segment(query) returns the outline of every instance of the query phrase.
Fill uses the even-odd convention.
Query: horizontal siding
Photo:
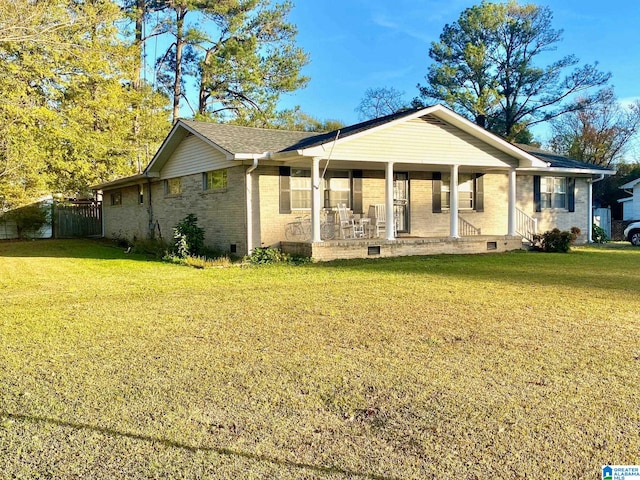
[[[506,154],[486,144],[482,141],[453,126],[441,122],[433,124],[421,119],[416,119],[350,140],[335,147],[332,158],[337,159],[350,159],[364,161],[396,161],[423,164],[447,164],[456,163],[462,165],[504,167],[517,165],[517,161]]]
[[[195,136],[189,136],[180,143],[160,172],[160,177],[163,179],[184,176],[237,165],[237,163],[227,160],[224,154]]]

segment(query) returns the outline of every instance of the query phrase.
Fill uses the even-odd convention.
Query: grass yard
[[[602,464],[640,465],[640,249],[624,246],[577,249],[568,254],[516,253],[491,255],[418,257],[290,266],[239,267],[200,270],[152,261],[104,244],[85,241],[0,242],[0,478],[148,478],[443,479],[599,479]]]

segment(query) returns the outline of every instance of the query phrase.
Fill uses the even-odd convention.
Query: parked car
[[[640,246],[640,221],[634,221],[629,223],[623,232],[624,236],[631,244],[636,246]]]

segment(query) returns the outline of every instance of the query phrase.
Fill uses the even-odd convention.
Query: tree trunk
[[[140,89],[144,78],[145,60],[143,53],[143,42],[144,16],[146,12],[146,0],[136,0],[135,34],[135,45],[139,50],[139,71],[138,78],[134,82],[134,88],[138,90]]]
[[[187,12],[186,7],[176,7],[176,46],[175,69],[175,74],[173,90],[173,101],[172,122],[175,122],[179,118],[180,102],[182,94],[181,84],[182,70],[182,53],[185,45],[184,32],[184,18]]]

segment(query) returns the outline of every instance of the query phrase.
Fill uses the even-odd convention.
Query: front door
[[[396,172],[394,175],[394,214],[397,224],[397,231],[400,233],[407,233],[410,231],[409,224],[409,176],[407,172]]]

